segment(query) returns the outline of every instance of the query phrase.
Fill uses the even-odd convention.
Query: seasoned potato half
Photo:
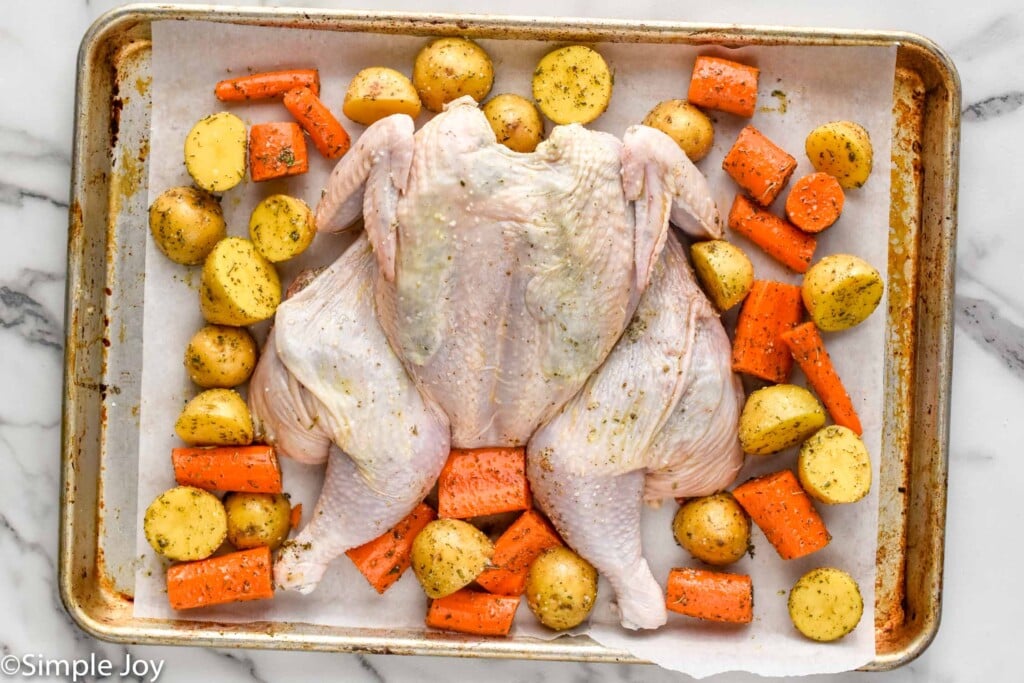
[[[675,141],[691,161],[696,162],[704,158],[710,152],[714,139],[714,128],[710,119],[705,113],[685,100],[674,99],[660,102],[645,117],[642,124],[661,130]]]
[[[570,629],[582,623],[589,615],[595,603],[597,594],[597,572],[591,564],[568,548],[560,546],[547,549],[531,563],[528,571],[525,592],[528,606],[542,624],[556,630]]]
[[[263,199],[254,209],[250,216],[249,229],[250,237],[257,250],[268,260],[275,263],[287,260],[300,254],[308,248],[316,234],[316,228],[313,213],[301,199],[281,194],[276,194]]]
[[[281,287],[279,277],[272,263],[260,254],[251,241],[238,237],[228,237],[217,244],[204,263],[201,280],[200,303],[201,312],[207,321],[214,324],[240,326],[252,324],[270,318],[274,313],[281,300]]]
[[[849,254],[833,254],[823,258],[811,267],[804,276],[801,291],[803,302],[813,321],[820,329],[827,332],[844,330],[858,325],[871,315],[882,299],[884,286],[880,273],[863,259]]]
[[[859,124],[849,121],[835,121],[816,127],[807,137],[805,143],[805,151],[815,170],[833,175],[844,189],[859,188],[866,182],[872,170],[873,158],[873,150],[868,131]]]
[[[226,495],[224,505],[227,515],[227,538],[237,549],[245,549],[268,545],[273,550],[278,548],[286,538],[290,530],[291,505],[283,494],[254,493],[242,493],[237,492]]]
[[[216,496],[204,490],[187,486],[178,486],[163,493],[154,500],[147,509],[144,518],[144,533],[147,540],[156,552],[170,560],[179,561],[191,561],[205,559],[214,553],[225,540],[227,533],[227,519],[224,506]]]
[[[724,240],[711,240],[692,244],[691,255],[697,276],[706,293],[718,309],[722,311],[728,310],[742,301],[750,291],[754,282],[754,268],[749,258],[740,248]]]
[[[210,192],[223,192],[232,188],[244,179],[246,171],[247,136],[245,123],[238,117],[228,112],[221,112],[206,117],[195,124],[186,137],[184,149],[186,170],[199,187]]]
[[[679,509],[673,521],[673,533],[680,546],[701,561],[717,566],[728,565],[740,559],[747,551],[750,544],[750,520],[746,513],[729,492],[723,492],[709,496],[687,500]]]
[[[439,519],[429,523],[414,539],[411,555],[411,565],[427,596],[434,599],[444,597],[468,585],[487,567],[493,555],[493,545],[486,535],[468,522],[450,519]]]
[[[433,41],[420,50],[415,59],[412,80],[421,102],[429,111],[440,112],[447,103],[467,94],[478,102],[482,101],[490,91],[494,80],[493,64],[486,52],[475,42],[460,38],[442,38]]]
[[[191,446],[210,446],[249,445],[253,439],[253,426],[250,413],[245,402],[237,392],[227,389],[210,389],[199,394],[186,404],[175,425],[175,432],[180,439]]]
[[[799,386],[788,384],[780,384],[759,389],[748,396],[739,420],[739,439],[744,452],[756,455],[768,455],[798,444],[823,426],[826,418],[825,410],[811,392]]]
[[[184,363],[190,378],[194,383],[204,388],[230,388],[244,383],[250,376],[254,369],[256,361],[256,344],[249,332],[243,328],[214,325],[209,325],[196,332],[191,339],[186,349]]]
[[[371,67],[362,70],[353,78],[348,87],[343,106],[343,114],[353,121],[367,126],[387,116],[394,114],[405,114],[415,118],[421,112],[421,103],[419,95],[411,80],[403,74],[393,69],[384,67]]]
[[[214,196],[192,187],[183,186],[168,189],[158,196],[149,209],[149,225],[157,247],[172,261],[185,265],[193,265],[201,263],[218,242],[226,236],[226,227],[220,204]]]
[[[810,571],[799,579],[790,592],[787,610],[796,629],[810,639],[823,642],[834,641],[852,632],[859,622],[863,612],[863,600],[856,581],[847,573],[835,568],[819,568]]]
[[[556,124],[582,123],[587,124],[598,118],[607,108],[611,100],[613,79],[608,65],[599,53],[584,45],[573,45],[552,51],[542,58],[535,70],[532,81],[533,96],[543,114]]]
[[[487,102],[482,109],[496,135],[497,141],[514,151],[524,153],[533,152],[543,137],[544,125],[537,108],[528,100],[521,96],[507,93],[498,95]]]
[[[860,437],[846,426],[830,425],[820,430],[806,440],[801,447],[798,459],[797,472],[802,486],[808,494],[817,500],[827,504],[836,504],[856,502],[866,496],[870,489],[872,478],[871,462],[867,449]]]

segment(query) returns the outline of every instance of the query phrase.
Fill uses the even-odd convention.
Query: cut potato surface
[[[207,321],[214,324],[241,326],[255,323],[272,317],[281,300],[281,289],[279,277],[273,265],[257,251],[252,242],[239,237],[229,237],[218,243],[205,261],[201,280],[200,305],[202,314]]]
[[[447,596],[468,585],[488,566],[493,555],[493,544],[480,530],[467,522],[451,519],[440,519],[428,523],[412,542],[411,565],[427,596],[434,599]]]
[[[780,384],[759,389],[748,396],[739,420],[739,439],[744,452],[756,455],[768,455],[798,444],[823,426],[826,418],[825,410],[811,392],[799,386],[788,384]]]
[[[149,226],[157,246],[170,260],[183,265],[193,265],[201,263],[218,242],[226,236],[226,225],[219,202],[210,194],[192,187],[183,186],[167,189],[154,201],[149,210]]]
[[[809,495],[821,502],[829,504],[851,503],[862,499],[870,490],[872,475],[870,458],[866,447],[858,435],[847,427],[831,425],[818,431],[802,444],[798,460],[798,476],[802,486]]]
[[[809,269],[803,279],[801,294],[805,307],[818,328],[827,332],[844,330],[860,324],[876,309],[884,294],[884,284],[880,273],[870,264],[856,256],[845,254],[833,254],[823,258]]]
[[[754,282],[754,268],[749,258],[740,248],[724,240],[711,240],[695,243],[691,248],[691,255],[697,276],[706,293],[720,311],[728,310],[742,301],[750,291]]]
[[[418,53],[414,64],[412,80],[423,106],[434,112],[441,112],[445,104],[466,95],[479,102],[485,98],[493,86],[494,74],[492,61],[485,51],[477,44],[470,40],[459,38],[441,38],[428,44]]]
[[[790,617],[797,630],[810,639],[823,642],[834,641],[852,632],[859,622],[863,612],[863,600],[856,581],[846,572],[835,568],[818,568],[809,572],[799,579],[790,592],[788,606]]]
[[[705,113],[685,100],[666,100],[656,105],[643,120],[643,124],[660,130],[668,135],[676,142],[691,161],[696,162],[704,158],[710,152],[714,139],[714,129],[711,121]]]
[[[201,393],[188,402],[176,422],[175,431],[179,438],[191,446],[210,446],[249,445],[253,439],[253,425],[247,404],[237,392],[227,389],[211,389]]]
[[[836,178],[844,189],[859,188],[866,182],[872,170],[873,158],[873,150],[868,131],[862,126],[852,121],[834,121],[815,128],[807,137],[805,143],[805,150],[808,157],[816,171],[828,173]]]
[[[233,188],[243,180],[246,170],[247,135],[245,123],[238,117],[228,112],[221,112],[207,117],[196,123],[186,137],[184,151],[186,170],[199,187],[210,192],[222,192]]]
[[[405,114],[414,118],[419,115],[422,106],[419,95],[410,79],[396,70],[384,67],[370,67],[361,71],[353,78],[348,87],[343,106],[343,114],[353,121],[368,126],[387,116],[395,114]]]
[[[201,489],[187,486],[178,486],[163,493],[154,500],[147,509],[144,518],[144,533],[148,542],[161,555],[173,561],[191,561],[205,559],[214,553],[225,540],[227,533],[227,518],[223,504],[215,495]]]
[[[601,55],[589,47],[577,45],[556,49],[543,57],[534,72],[532,83],[533,96],[543,114],[556,124],[589,123],[598,118],[608,107],[612,94],[612,77],[610,69]]]
[[[281,194],[275,194],[264,199],[257,205],[250,216],[249,229],[250,237],[257,250],[268,260],[275,263],[291,259],[306,250],[312,242],[316,232],[316,228],[312,211],[301,199]]]

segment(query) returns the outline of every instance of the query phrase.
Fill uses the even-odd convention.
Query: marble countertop
[[[965,6],[945,0],[926,3],[871,0],[844,3],[740,2],[689,3],[640,0],[620,4],[603,0],[522,0],[505,11],[521,14],[752,23],[908,30],[927,35],[948,51],[961,73],[964,105],[957,261],[956,322],[943,623],[935,642],[918,660],[890,674],[843,674],[834,680],[940,681],[1020,681],[1011,661],[1024,600],[1016,588],[1014,563],[1024,560],[1024,547],[1017,540],[1024,518],[1017,496],[1024,479],[1024,418],[1024,237],[1015,200],[1024,176],[1016,154],[1024,155],[1024,70],[1024,6],[1008,0]],[[5,245],[0,254],[0,438],[0,656],[34,654],[55,659],[102,657],[121,665],[126,658],[163,661],[160,680],[276,681],[281,680],[411,681],[421,680],[561,681],[678,681],[686,677],[646,666],[471,660],[119,646],[95,641],[79,630],[64,612],[56,588],[60,414],[66,237],[76,51],[83,33],[100,14],[120,4],[112,0],[40,0],[5,4],[0,20],[0,61],[6,64],[0,105],[0,225]],[[351,0],[348,7],[424,11],[485,11],[498,6],[471,0]],[[296,0],[280,4],[312,7],[341,5],[317,0]],[[753,676],[731,673],[710,680],[751,681]]]

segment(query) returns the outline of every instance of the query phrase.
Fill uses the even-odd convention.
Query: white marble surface
[[[1013,656],[1024,606],[1016,563],[1024,561],[1024,546],[1018,541],[1024,518],[1017,498],[1024,476],[1020,445],[1024,440],[1024,345],[1024,233],[1018,223],[1024,114],[1024,7],[1016,0],[982,3],[863,0],[838,4],[796,1],[687,3],[645,0],[617,3],[600,0],[522,0],[505,11],[520,14],[595,16],[912,30],[933,38],[951,54],[961,72],[964,100],[956,311],[956,336],[943,626],[931,648],[914,663],[889,674],[844,674],[835,680],[940,681],[1020,681]],[[126,657],[164,660],[160,681],[274,681],[283,680],[409,681],[424,680],[559,681],[677,681],[686,677],[643,666],[468,660],[116,646],[92,640],[77,629],[63,611],[56,589],[62,319],[75,60],[79,39],[92,21],[118,3],[113,0],[39,0],[5,3],[0,18],[0,61],[4,66],[0,104],[0,229],[5,244],[0,256],[0,442],[0,655],[38,655],[52,659],[88,658],[91,652],[121,664]],[[347,6],[405,10],[478,11],[499,7],[477,0],[352,0]],[[340,3],[297,0],[283,4],[337,7]],[[751,680],[751,676],[723,675],[713,681]]]

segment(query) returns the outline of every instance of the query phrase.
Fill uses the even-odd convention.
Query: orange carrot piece
[[[171,458],[177,484],[211,490],[260,493],[282,493],[281,473],[273,446],[255,445],[206,448],[188,447],[172,449]]]
[[[492,562],[495,568],[486,570],[477,577],[476,582],[491,593],[512,596],[524,593],[529,566],[542,552],[550,548],[562,545],[560,537],[545,519],[535,510],[527,510],[505,531],[495,544]]]
[[[836,424],[847,427],[860,436],[863,432],[861,423],[848,393],[836,371],[817,328],[813,322],[807,322],[782,333],[781,338],[789,349],[792,356],[807,377],[809,383],[822,401]]]
[[[351,146],[350,137],[342,125],[318,97],[307,87],[292,89],[286,93],[283,100],[284,105],[309,135],[318,151],[327,159],[336,159],[345,154]]]
[[[241,101],[270,98],[282,95],[293,88],[308,87],[315,94],[319,94],[319,75],[317,69],[293,69],[280,71],[258,73],[220,81],[215,85],[215,95],[219,101]]]
[[[803,309],[800,286],[765,280],[756,280],[740,311],[735,332],[732,353],[732,370],[778,383],[786,382],[790,376],[793,359],[781,336],[801,321]]]
[[[699,56],[695,61],[688,92],[688,101],[698,106],[723,111],[745,117],[751,117],[755,111],[759,72],[758,68],[728,60],[709,56]]]
[[[769,212],[756,206],[741,194],[737,194],[728,217],[728,224],[731,230],[746,237],[756,244],[769,255],[795,272],[804,273],[808,270],[816,247],[815,238]]]
[[[425,526],[436,518],[434,510],[421,502],[412,512],[391,529],[380,536],[356,548],[348,550],[346,554],[377,592],[382,594],[399,579],[411,563],[411,552],[414,539]]]
[[[471,450],[453,449],[440,475],[438,482],[438,517],[460,519],[504,512],[530,509],[531,498],[525,472],[525,448],[486,448]]]
[[[670,570],[666,590],[666,607],[670,610],[689,616],[711,621],[740,624],[750,623],[753,618],[753,587],[749,576],[690,568],[675,568]]]
[[[814,507],[810,498],[801,487],[795,474],[787,469],[747,481],[734,489],[733,496],[746,511],[772,544],[783,559],[796,559],[812,553],[826,546],[831,538],[821,518]]]
[[[271,562],[271,553],[268,547],[264,546],[194,562],[182,563],[170,567],[167,572],[167,594],[172,609],[179,610],[243,601],[273,598]]]
[[[248,151],[251,177],[254,182],[302,174],[308,172],[308,158],[305,140],[298,124],[290,122],[253,124],[250,129]]]
[[[791,223],[805,232],[816,233],[823,231],[835,223],[841,215],[845,198],[842,187],[833,175],[827,173],[819,172],[803,176],[794,183],[785,202],[786,215]]]
[[[722,167],[760,206],[769,206],[785,186],[797,166],[797,160],[779,147],[753,126],[749,125],[742,129],[734,144],[723,160]]]
[[[302,511],[303,507],[300,502],[291,508],[289,521],[291,529],[296,529],[299,525],[301,521]]]
[[[450,595],[432,601],[426,619],[426,625],[434,628],[476,635],[495,636],[503,636],[508,634],[521,598],[495,595],[463,589]]]

